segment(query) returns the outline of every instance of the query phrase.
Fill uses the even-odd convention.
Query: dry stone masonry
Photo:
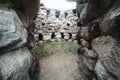
[[[0,0],[0,80],[28,80],[32,79],[30,75],[28,74],[32,74],[34,71],[31,72],[30,68],[33,67],[33,62],[35,65],[35,62],[33,54],[33,50],[29,48],[31,46],[28,46],[27,41],[28,43],[28,38],[32,36],[27,34],[31,33],[33,32],[28,31],[26,27],[30,28],[29,24],[26,22],[29,22],[35,15],[38,10],[39,6],[39,0],[34,0],[34,2],[31,0],[12,0],[12,3],[11,0]],[[30,11],[33,9],[34,12],[32,12]],[[31,13],[28,14],[28,12],[31,12]],[[30,38],[29,41],[31,41]],[[31,7],[32,5],[32,8]],[[28,16],[25,16],[26,15]]]
[[[79,27],[77,27],[77,21],[76,10],[70,10],[62,11],[51,9],[46,9],[43,4],[41,4],[40,9],[37,16],[36,21],[35,29],[34,33],[35,33],[34,35],[37,41],[42,42],[40,41],[45,41],[49,40],[52,41],[57,40],[59,41],[64,40],[68,40],[75,41],[76,39],[77,34]]]
[[[83,74],[88,78],[84,80],[94,80],[92,79],[96,77],[90,74],[96,74],[98,80],[120,80],[120,41],[120,4],[120,0],[71,0],[77,2],[77,6],[78,26],[80,26],[78,42],[80,44],[82,44],[82,48],[81,46],[78,51],[79,55],[79,59],[80,69],[83,70]],[[89,42],[90,48],[88,48],[86,47]],[[81,39],[83,39],[85,40],[81,42]]]
[[[57,41],[66,40],[76,42],[76,39],[78,39],[78,44],[80,44],[80,48],[78,50],[78,54],[79,62],[78,60],[79,68],[80,72],[81,72],[84,79],[82,80],[120,80],[120,0],[66,0],[69,1],[76,1],[77,4],[76,9],[70,10],[62,11],[51,9],[46,9],[43,4],[39,4],[39,0],[0,0],[0,80],[37,80],[36,77],[38,75],[34,74],[38,71],[36,67],[37,65],[37,58],[35,57],[35,53],[33,50],[36,46],[36,42],[41,43],[45,41],[52,41],[59,40]],[[40,11],[37,13],[38,9]]]

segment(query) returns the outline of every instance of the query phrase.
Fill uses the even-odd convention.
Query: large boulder
[[[12,0],[12,3],[13,3],[14,7],[16,7],[15,9],[19,10],[25,14],[20,14],[20,15],[27,15],[29,18],[34,18],[35,17],[35,15],[37,13],[40,5],[40,0],[34,0],[34,1],[33,0],[17,0],[17,1],[16,0]],[[16,6],[17,6],[17,7]]]
[[[39,0],[32,1],[28,0],[17,0],[19,1],[11,0],[0,0],[0,80],[30,80],[29,71],[30,68],[33,62],[33,56],[29,49],[26,47],[29,47],[25,44],[29,41],[28,40],[27,38],[30,36],[32,36],[32,32],[33,27],[29,26],[28,30],[27,28],[26,30],[25,26],[28,27],[29,23],[26,22],[30,22],[31,19],[33,19],[39,7]],[[30,41],[33,39],[29,39]],[[28,35],[29,33],[29,36]]]
[[[32,55],[30,51],[26,48],[22,48],[20,49],[6,53],[0,55],[0,80],[30,80],[29,77],[28,71],[32,63]]]
[[[98,59],[98,63],[97,61],[95,68],[95,71],[97,75],[99,80],[115,80],[111,77],[113,76],[110,76],[108,72],[107,72],[105,68],[99,60]]]
[[[89,0],[87,3],[86,7],[83,7],[83,10],[81,11],[82,13],[80,20],[81,20],[83,25],[85,25],[89,22],[90,22],[95,19],[99,18],[109,10],[113,4],[114,2],[115,4],[116,0],[99,0],[95,1],[93,0]],[[78,5],[82,3],[83,4],[85,4],[86,1],[84,0],[77,0]],[[78,11],[79,13],[79,8]]]
[[[120,0],[117,0],[113,7],[107,12],[104,18],[101,18],[100,26],[102,33],[102,34],[106,35],[110,35],[108,36],[103,36],[98,38],[94,40],[92,45],[94,50],[98,53],[99,57],[98,59],[99,59],[101,63],[104,67],[107,72],[107,74],[113,78],[112,80],[120,80],[120,76],[119,78],[120,72],[120,67],[119,69],[120,64],[119,59],[120,61],[119,49],[120,51],[120,39],[119,41],[120,37],[119,39],[120,33],[119,34],[120,30],[120,26],[119,28],[120,22],[119,24],[120,20],[120,8],[119,3],[120,5]],[[99,74],[98,74],[99,76],[101,75]]]
[[[93,0],[89,0],[88,3],[87,7],[86,5],[86,11],[84,8],[85,13],[83,13],[83,17],[80,18],[81,21],[82,19],[82,24],[85,25],[89,25],[87,24],[91,23],[96,20],[99,25],[100,29],[101,35],[96,34],[96,30],[91,32],[94,33],[99,36],[96,36],[91,39],[95,39],[92,42],[92,48],[97,54],[98,52],[98,62],[97,62],[95,67],[95,71],[99,79],[100,80],[120,80],[120,76],[119,78],[120,72],[120,67],[119,69],[120,64],[119,60],[120,60],[120,42],[120,26],[119,28],[120,22],[120,0],[96,0],[98,1]],[[88,36],[91,37],[91,35]],[[89,34],[91,34],[90,32]]]
[[[27,31],[23,28],[22,24],[14,10],[9,11],[7,8],[4,8],[0,7],[1,8],[3,9],[1,10],[0,11],[0,38],[1,36],[0,41],[0,53],[6,52],[7,51],[11,51],[11,50],[19,48],[26,44],[27,40]]]
[[[23,23],[25,27],[28,27],[29,23],[29,20],[34,18],[36,13],[37,13],[37,10],[38,12],[40,2],[39,1],[41,0],[33,0],[35,1],[31,0],[16,0],[18,1],[14,0],[3,0],[5,1],[2,0],[1,3],[3,4],[4,2],[5,6],[6,4],[8,8],[11,9],[11,8],[15,9],[17,13],[19,16],[19,17]]]
[[[96,52],[92,50],[89,50],[89,49],[85,47],[81,47],[80,49],[79,47],[78,53],[79,61],[79,65],[80,71],[84,74],[82,75],[86,76],[86,79],[84,80],[92,80],[96,78],[96,76],[94,72],[95,64],[96,64],[97,56]]]
[[[120,50],[119,52],[120,48],[120,42],[113,38],[109,36],[104,36],[100,37],[94,40],[93,41],[92,46],[94,51],[95,50],[98,54],[98,59],[104,67],[107,73],[108,74],[103,73],[103,75],[108,75],[112,77],[113,79],[111,80],[120,80],[120,75],[119,77],[120,73],[120,67],[119,69],[120,64],[119,60],[120,62],[120,55],[119,54]],[[100,71],[97,69],[99,69],[97,65],[96,67],[96,72],[99,77],[103,80],[106,80],[101,78],[104,77],[100,75],[98,71]]]
[[[102,33],[106,35],[110,35],[116,38],[119,38],[120,34],[119,32],[120,30],[120,26],[119,28],[120,22],[120,5],[119,7],[120,1],[118,0],[115,5],[111,8],[112,9],[108,11],[104,18],[101,19],[100,26]]]

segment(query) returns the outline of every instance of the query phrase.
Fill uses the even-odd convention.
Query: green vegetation
[[[42,59],[48,57],[53,54],[59,54],[63,53],[70,54],[77,54],[78,45],[74,43],[66,41],[61,41],[63,42],[48,42],[40,44],[39,44],[37,49],[36,50],[38,54],[39,52],[40,57],[39,55],[39,59]]]

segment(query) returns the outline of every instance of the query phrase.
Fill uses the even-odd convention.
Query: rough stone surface
[[[114,80],[120,79],[119,77],[120,73],[120,67],[119,69],[120,64],[119,59],[120,61],[120,55],[118,54],[119,52],[119,42],[116,42],[115,39],[109,36],[103,36],[101,37],[100,37],[94,40],[92,45],[94,50],[98,53],[98,58],[99,60],[102,64],[106,70],[107,72],[108,70],[109,74],[104,74],[107,75],[111,76],[115,79]],[[113,75],[115,76],[112,76]]]
[[[107,72],[103,65],[102,65],[100,61],[99,60],[96,64],[95,69],[95,71],[98,77],[98,79],[103,80],[114,80]]]
[[[90,0],[87,2],[86,9],[85,6],[84,6],[81,12],[79,10],[76,12],[80,12],[79,15],[81,16],[78,16],[81,21],[81,25],[85,27],[87,25],[89,25],[89,30],[90,32],[88,33],[91,40],[91,42],[90,42],[93,52],[94,50],[97,54],[98,52],[98,61],[95,68],[96,73],[99,79],[100,80],[120,80],[120,76],[119,78],[120,72],[120,67],[119,69],[120,64],[119,60],[120,60],[119,50],[120,46],[120,42],[119,38],[120,34],[120,26],[119,28],[120,22],[120,0],[101,0],[93,1],[95,0]],[[93,28],[96,27],[95,31],[91,31],[92,30],[91,26],[92,27],[94,22],[95,21],[98,23]],[[78,5],[83,3],[78,3],[82,0],[77,0]],[[98,30],[98,33],[95,32]],[[90,35],[93,34],[94,32],[94,35]],[[99,28],[97,28],[98,26]],[[100,28],[100,30],[98,29]],[[79,5],[78,6],[79,8]],[[91,43],[92,42],[92,45]]]
[[[83,24],[85,19],[87,16],[87,8],[88,4],[85,4],[80,14],[80,18],[81,24]]]
[[[4,52],[5,51],[9,51],[23,46],[27,41],[27,32],[22,26],[22,24],[17,16],[17,14],[13,11],[4,10],[0,10],[0,16],[1,14],[0,19],[0,26],[1,24],[0,29],[0,51],[1,49],[0,53]]]
[[[27,27],[29,26],[29,20],[30,20],[34,18],[35,18],[35,16],[38,11],[40,3],[40,0],[33,0],[35,1],[31,0],[19,0],[15,1],[17,0],[14,0],[10,1],[12,0],[7,0],[8,4],[9,4],[12,6],[7,6],[9,7],[13,7],[15,9],[16,9],[16,10],[18,13],[19,17],[26,28]],[[13,6],[12,5],[13,4]]]
[[[96,63],[97,57],[97,56],[96,52],[93,51],[88,49],[85,47],[81,47],[80,49],[79,47],[78,53],[79,61],[80,71],[82,71],[84,75],[85,77],[86,75],[86,80],[90,80],[88,79],[92,80],[93,78],[97,78],[96,77],[94,73],[94,68]]]
[[[55,34],[54,39],[64,39],[66,40],[65,34],[68,33],[66,34],[72,33],[70,34],[74,34],[78,35],[77,34],[79,27],[78,29],[77,24],[76,20],[77,22],[77,17],[75,13],[74,14],[73,10],[60,11],[58,10],[50,9],[46,9],[44,5],[41,5],[35,22],[36,22],[35,28],[36,28],[34,32],[35,33],[39,34],[43,33],[45,33],[41,35],[49,37],[53,36],[48,34],[51,33],[49,34],[53,33]],[[67,35],[67,39],[70,39],[69,36],[70,35]],[[45,40],[49,40],[47,39],[42,39]],[[60,34],[62,33],[63,35]],[[75,35],[73,36],[74,37]],[[64,37],[61,37],[62,36]],[[74,38],[73,39],[74,41]]]
[[[28,0],[18,0],[16,3],[16,0],[0,0],[0,80],[30,80],[31,76],[28,74],[35,72],[34,70],[36,70],[36,66],[34,69],[33,67],[30,73],[29,69],[33,66],[35,66],[32,64],[36,62],[37,61],[33,60],[33,56],[30,49],[26,48],[29,46],[25,44],[28,43],[29,43],[27,38],[30,37],[32,37],[32,31],[33,27],[29,26],[29,28],[27,29],[24,27],[28,27],[30,21],[31,25],[32,24],[30,19],[34,19],[32,18],[36,16],[35,15],[39,7],[39,0],[32,1]],[[28,40],[30,41],[35,40],[32,38]],[[37,73],[34,73],[34,74],[35,75]]]
[[[43,33],[43,40],[46,41],[51,39],[51,34],[49,33]]]
[[[78,13],[83,15],[80,16],[80,20],[81,20],[83,25],[87,25],[87,23],[91,22],[91,21],[100,17],[104,14],[107,12],[105,11],[108,11],[111,7],[114,2],[116,2],[116,0],[108,0],[110,1],[106,0],[101,1],[101,0],[96,1],[90,0],[92,1],[88,1],[87,4],[87,6],[83,1],[84,7],[82,9],[81,13]],[[80,0],[79,0],[77,1],[82,1]]]
[[[29,69],[32,63],[32,56],[30,52],[27,48],[23,48],[19,49],[15,51],[13,51],[3,54],[0,55],[0,80],[30,80],[29,77],[28,73],[28,69]]]
[[[100,26],[102,33],[106,35],[110,35],[111,36],[106,36],[100,37],[95,40],[95,43],[98,43],[95,45],[93,45],[93,47],[97,52],[99,56],[99,59],[102,64],[108,73],[110,77],[111,76],[114,80],[120,80],[120,76],[119,78],[120,72],[120,67],[119,69],[120,64],[119,60],[120,60],[119,50],[120,46],[118,45],[120,45],[119,38],[120,32],[119,34],[120,28],[119,29],[120,15],[120,6],[119,8],[120,1],[118,0],[117,0],[113,7],[107,12],[104,18],[103,17],[100,23]]]
[[[106,14],[104,18],[102,18],[102,20],[100,24],[100,27],[103,33],[106,34],[110,35],[114,37],[119,38],[120,32],[119,34],[120,29],[119,25],[120,25],[119,21],[120,23],[120,7],[117,5],[120,4],[120,1],[119,0],[116,2],[116,6],[115,4],[110,11]]]

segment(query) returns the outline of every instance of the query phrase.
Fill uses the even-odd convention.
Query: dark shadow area
[[[61,39],[64,39],[64,33],[61,33]]]
[[[55,39],[55,33],[52,33],[51,38],[51,39]]]
[[[43,35],[41,34],[39,34],[39,40],[43,40]]]
[[[59,18],[60,14],[60,11],[58,9],[55,13],[56,18]]]
[[[69,39],[72,39],[72,33],[69,33]]]
[[[64,12],[65,18],[65,20],[68,14],[67,12]]]

